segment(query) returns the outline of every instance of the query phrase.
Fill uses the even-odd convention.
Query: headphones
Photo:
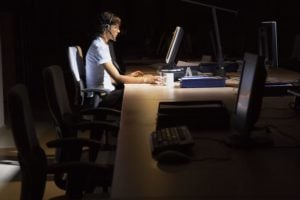
[[[105,24],[105,28],[108,29],[110,26],[112,22],[114,15],[115,14],[111,13],[111,16],[108,22],[108,23]]]

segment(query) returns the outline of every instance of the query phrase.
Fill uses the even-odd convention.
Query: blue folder
[[[211,76],[192,76],[188,77],[182,77],[180,81],[180,87],[183,88],[197,88],[214,87],[225,87],[225,78],[217,76],[209,77]]]

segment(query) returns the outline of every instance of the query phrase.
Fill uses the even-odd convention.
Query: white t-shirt
[[[114,85],[112,83],[110,75],[107,73],[103,65],[102,64],[113,60],[112,59],[110,53],[108,44],[100,37],[98,37],[93,41],[88,50],[86,56],[86,84],[87,88],[103,88],[108,90],[111,91],[115,89]]]

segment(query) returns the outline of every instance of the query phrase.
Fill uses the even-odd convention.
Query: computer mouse
[[[156,160],[160,163],[165,164],[176,164],[187,163],[191,161],[191,158],[187,155],[178,151],[171,150],[167,150],[160,153],[156,156]]]

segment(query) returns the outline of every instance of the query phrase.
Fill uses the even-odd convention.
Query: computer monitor
[[[259,55],[264,57],[264,60],[266,68],[272,67],[277,68],[278,66],[278,50],[277,25],[276,21],[263,21],[260,26],[259,29],[258,35],[259,43]]]
[[[254,138],[252,134],[256,123],[260,115],[261,107],[264,94],[265,83],[267,75],[267,73],[263,63],[263,58],[255,54],[249,53],[244,53],[244,65],[242,69],[238,91],[236,100],[235,107],[232,117],[232,127],[235,132],[235,134],[230,137],[231,145],[244,148],[257,146],[258,145],[264,145],[269,144],[269,140],[258,137]]]
[[[165,62],[167,66],[165,67],[170,68],[174,68],[172,67],[176,66],[176,58],[178,53],[179,47],[180,47],[184,32],[182,28],[183,27],[178,26],[174,29],[176,30],[173,32],[172,40],[171,41],[166,55]]]

